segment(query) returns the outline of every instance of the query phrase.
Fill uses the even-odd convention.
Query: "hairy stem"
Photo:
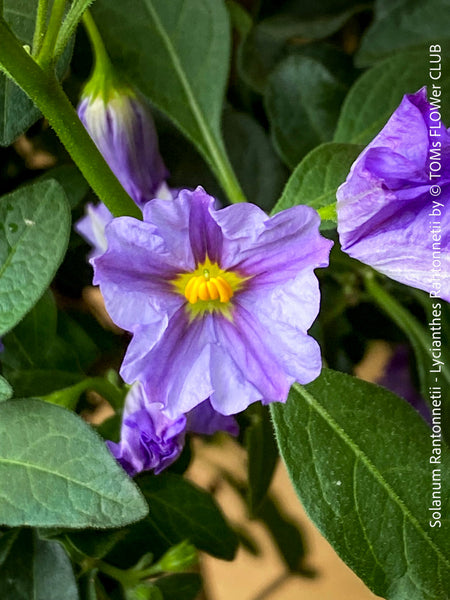
[[[56,42],[63,18],[66,5],[66,0],[54,0],[49,22],[45,34],[41,48],[36,57],[37,63],[42,66],[43,69],[49,69],[53,67],[54,63],[53,54]]]
[[[22,88],[48,120],[60,138],[67,150],[94,191],[115,216],[127,215],[142,218],[138,208],[125,191],[111,171],[80,121],[75,110],[64,93],[59,83],[54,75],[43,70],[27,53],[12,33],[4,20],[0,19],[0,38],[2,42],[0,49],[0,70],[4,71],[13,81]]]
[[[47,23],[48,5],[48,0],[39,0],[37,12],[36,24],[33,38],[32,49],[32,55],[37,56],[42,46],[45,35]]]

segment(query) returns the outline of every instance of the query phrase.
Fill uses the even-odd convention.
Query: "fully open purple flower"
[[[320,347],[306,332],[318,314],[320,297],[318,282],[313,270],[327,265],[331,242],[318,234],[319,216],[310,207],[296,206],[270,218],[258,207],[245,203],[216,210],[213,199],[200,187],[193,192],[184,189],[173,202],[155,199],[144,206],[144,223],[128,217],[115,218],[107,227],[108,251],[93,261],[95,272],[94,283],[99,284],[109,313],[117,325],[134,334],[121,368],[125,381],[141,380],[149,397],[159,399],[169,416],[174,417],[187,412],[209,397],[215,411],[226,415],[238,413],[255,401],[285,401],[291,384],[295,381],[306,383],[316,378],[321,370]]]
[[[356,160],[345,183],[337,191],[338,230],[343,251],[397,281],[430,292],[440,292],[440,297],[450,300],[450,210],[443,210],[450,196],[450,133],[435,117],[440,115],[428,104],[425,87],[415,94],[406,96],[383,129]],[[432,196],[439,188],[429,189],[434,184],[439,184],[440,195]],[[438,178],[430,177],[430,172],[439,174]]]
[[[234,417],[221,415],[214,410],[208,400],[204,401],[189,413],[173,419],[166,416],[163,411],[163,404],[156,402],[151,402],[147,397],[141,384],[136,382],[127,395],[122,422],[120,443],[107,442],[108,447],[114,456],[131,477],[142,471],[151,470],[157,475],[176,460],[182,451],[184,444],[186,432],[208,435],[212,435],[218,431],[226,431],[232,435],[237,435],[239,429]]]

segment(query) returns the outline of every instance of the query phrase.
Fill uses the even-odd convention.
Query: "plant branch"
[[[55,63],[53,56],[56,42],[63,18],[66,5],[66,0],[54,0],[54,1],[49,21],[41,47],[36,57],[36,62],[45,70],[52,68]]]
[[[48,120],[60,139],[94,191],[115,216],[127,215],[142,218],[139,209],[124,190],[110,169],[80,121],[74,108],[68,100],[55,76],[44,71],[22,47],[3,19],[0,19],[0,38],[2,42],[0,49],[0,70],[4,71],[14,82],[22,88]]]
[[[88,8],[93,2],[95,0],[74,0],[60,29],[55,47],[54,58],[56,60],[60,57],[70,39],[75,32],[78,25],[83,15]]]
[[[45,34],[47,22],[48,6],[48,0],[40,0],[38,5],[36,23],[32,46],[32,55],[36,57],[41,49]]]

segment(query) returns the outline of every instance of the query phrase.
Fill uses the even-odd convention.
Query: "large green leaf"
[[[299,39],[304,43],[326,38],[341,28],[354,13],[364,9],[364,5],[356,5],[336,14],[317,15],[306,18],[295,14],[297,6],[290,5],[295,11],[286,11],[261,21],[249,32],[239,50],[239,65],[241,74],[245,81],[259,93],[264,93],[269,75],[280,61],[292,52],[296,52],[300,49]]]
[[[392,52],[427,42],[433,45],[442,39],[448,40],[450,33],[450,4],[448,0],[402,0],[395,2],[388,0],[377,0],[376,5],[375,19],[363,37],[357,56],[357,61],[361,66],[365,66],[385,57]]]
[[[217,173],[218,165],[223,163],[223,145],[221,137],[220,122],[224,92],[227,78],[230,47],[229,16],[222,0],[170,0],[98,0],[93,7],[93,13],[113,61],[142,92],[175,122],[178,126],[194,143]]]
[[[323,219],[321,228],[324,229],[336,226],[336,213],[335,209],[337,188],[344,182],[349,172],[351,165],[360,153],[362,148],[358,145],[330,143],[326,143],[312,150],[301,162],[293,172],[281,196],[271,213],[275,213],[299,204],[305,204],[319,210]]]
[[[305,387],[294,385],[286,404],[272,404],[271,408],[280,449],[297,493],[311,518],[342,558],[375,593],[389,600],[447,600],[450,587],[450,501],[449,450],[442,444],[439,464],[429,464],[433,446],[430,439],[430,429],[416,412],[406,402],[384,389],[337,372],[325,370],[318,379]]]
[[[61,545],[57,542],[40,540],[32,530],[23,529],[16,535],[7,555],[0,566],[0,597],[5,599],[18,600],[78,600],[79,596],[74,574],[70,560]]]
[[[258,122],[246,114],[230,110],[224,113],[224,134],[226,146],[233,166],[248,200],[267,211],[271,209],[281,192],[287,176],[287,171],[274,149],[268,136]]]
[[[11,329],[32,307],[48,286],[64,256],[70,232],[70,210],[63,189],[55,180],[41,182],[21,188],[15,192],[1,198],[0,206],[0,336]]]
[[[265,96],[265,100],[275,145],[286,164],[293,169],[307,152],[319,144],[332,139],[338,118],[341,104],[347,92],[347,84],[340,79],[335,72],[329,70],[325,64],[313,57],[298,55],[292,55],[281,62],[269,78]]]
[[[148,508],[137,488],[115,461],[98,435],[77,415],[59,407],[36,400],[20,400],[0,403],[0,477],[2,484],[0,491],[0,523],[10,526],[28,525],[46,527],[117,527],[137,520],[145,516]]]
[[[393,112],[399,105],[404,94],[413,94],[427,83],[425,75],[430,68],[428,47],[400,53],[378,64],[363,74],[352,87],[344,102],[334,138],[336,142],[359,144],[367,145],[383,127]],[[442,76],[438,83],[442,88],[442,97],[448,97],[450,93],[450,62],[447,56],[443,53]],[[450,104],[442,103],[442,114],[444,122],[450,122]]]
[[[14,83],[4,75],[0,73],[0,146],[8,146],[20,135],[26,131],[40,116],[40,112],[24,92]],[[31,46],[33,38],[37,8],[39,0],[4,0],[0,6],[0,14],[3,5],[3,17],[19,40],[24,44]],[[72,50],[71,43],[58,63],[58,74],[61,78],[69,63]]]
[[[174,545],[186,539],[198,548],[214,556],[228,560],[233,560],[237,547],[237,537],[226,522],[222,513],[210,495],[185,479],[177,475],[167,473],[156,476],[148,476],[139,481],[141,489],[149,503],[151,510],[146,520],[169,545]]]
[[[7,381],[2,377],[0,375],[0,401],[3,401],[9,399],[12,395],[13,392],[11,387]]]

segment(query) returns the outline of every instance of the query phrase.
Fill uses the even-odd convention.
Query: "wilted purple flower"
[[[203,402],[189,413],[172,419],[164,415],[162,403],[149,401],[141,384],[137,381],[131,388],[126,398],[122,423],[120,443],[107,442],[109,449],[131,477],[142,471],[153,470],[156,475],[172,464],[178,457],[183,449],[186,432],[211,435],[219,431],[226,431],[233,435],[237,435],[239,430],[237,423],[233,417],[218,414],[211,406],[209,399]]]
[[[193,192],[184,189],[172,203],[155,199],[144,206],[144,223],[129,217],[114,219],[107,229],[108,251],[93,261],[95,272],[94,283],[99,284],[109,313],[116,324],[134,334],[121,368],[125,381],[132,382],[140,377],[149,398],[158,398],[169,416],[174,417],[187,412],[209,397],[214,409],[225,415],[236,414],[253,402],[285,401],[291,384],[295,381],[306,383],[316,378],[321,370],[320,347],[306,332],[318,314],[320,298],[318,282],[313,270],[327,265],[331,242],[318,234],[319,217],[313,209],[305,206],[292,207],[270,218],[258,207],[245,203],[218,210],[214,208],[215,201],[200,187]]]
[[[162,411],[163,405],[157,402],[147,402],[143,388],[139,383],[135,383],[127,395],[124,411],[121,432],[121,440],[119,444],[108,441],[107,443],[110,450],[131,477],[142,471],[152,470],[157,474],[166,468],[176,460],[182,451],[184,444],[186,424],[186,418],[183,414],[175,419],[168,418]]]
[[[342,248],[346,253],[397,281],[427,291],[440,291],[440,297],[450,300],[450,210],[443,210],[450,196],[450,133],[440,122],[430,118],[431,108],[424,88],[414,94],[406,95],[384,128],[367,147],[354,163],[345,183],[338,189],[337,198],[338,230]],[[439,179],[430,178],[430,164],[437,161],[441,164]],[[433,196],[437,188],[430,191],[430,186],[439,183],[440,195]],[[440,272],[432,272],[437,265]],[[435,257],[439,261],[433,265]]]
[[[144,101],[129,87],[119,81],[109,62],[102,61],[97,63],[90,79],[84,88],[81,101],[78,107],[78,116],[111,169],[132,199],[141,207],[149,200],[167,193],[166,181],[168,173],[159,152],[157,135],[152,116]]]
[[[410,363],[409,351],[407,346],[399,345],[387,365],[383,376],[378,383],[408,401],[421,415],[427,422],[431,422],[430,411],[425,401],[413,384]]]

